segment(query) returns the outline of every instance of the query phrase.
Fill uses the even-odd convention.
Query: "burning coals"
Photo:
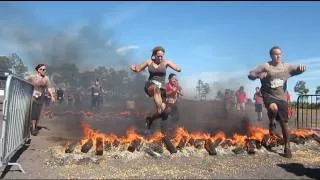
[[[122,157],[131,158],[135,158],[143,156],[160,157],[165,156],[167,157],[181,155],[185,156],[196,155],[212,155],[235,154],[243,154],[243,153],[251,155],[263,152],[264,153],[277,148],[282,151],[284,142],[280,135],[270,137],[267,129],[255,127],[249,127],[248,135],[235,134],[229,138],[221,131],[219,131],[214,134],[195,132],[188,132],[182,127],[177,128],[174,135],[170,138],[160,132],[156,132],[148,137],[145,137],[139,134],[132,129],[128,129],[126,135],[121,137],[114,134],[105,134],[96,130],[94,130],[82,120],[82,126],[84,131],[84,135],[80,142],[69,142],[64,148],[64,152],[60,152],[60,156],[71,157],[79,162],[79,157],[95,162],[101,157],[107,156],[112,157],[117,159]],[[290,141],[293,147],[304,146],[310,142],[318,147],[320,142],[319,136],[314,132],[310,130],[299,130],[290,130]]]
[[[168,158],[180,156],[199,156],[203,157],[210,156],[246,154],[251,155],[262,153],[273,153],[276,151],[282,153],[284,142],[282,136],[278,135],[270,137],[268,129],[252,126],[248,126],[246,135],[235,133],[230,137],[227,137],[225,133],[221,131],[212,134],[199,132],[189,132],[185,129],[181,127],[177,128],[174,134],[169,137],[159,131],[147,136],[142,135],[138,133],[133,129],[127,129],[126,135],[120,136],[113,134],[106,134],[97,130],[92,129],[86,122],[82,120],[83,136],[80,140],[73,142],[69,142],[64,146],[55,147],[52,151],[54,159],[60,164],[66,164],[67,162],[86,163],[88,162],[97,163],[105,157],[109,157],[117,159],[122,158],[129,159],[153,157],[154,158]],[[290,130],[290,140],[293,151],[308,148],[320,150],[320,138],[319,134],[311,130],[301,129]],[[83,119],[94,116],[94,114],[87,112],[80,112]],[[66,112],[62,114],[73,114],[73,112]],[[120,114],[124,116],[130,115],[127,113]]]

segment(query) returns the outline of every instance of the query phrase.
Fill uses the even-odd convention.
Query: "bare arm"
[[[102,86],[101,89],[102,94],[106,94],[106,91]]]
[[[292,65],[288,65],[288,71],[291,76],[299,75],[300,74],[304,72],[306,68],[305,65],[299,64],[301,65],[296,66]]]
[[[50,79],[46,76],[47,85],[48,91],[50,95],[51,96],[53,101],[55,100],[55,97],[53,91],[54,93],[54,90],[51,83]]]
[[[50,93],[50,96],[54,98],[53,88],[48,88],[48,92]]]
[[[143,70],[151,63],[152,63],[150,59],[146,60],[141,64],[137,65],[135,65],[135,64],[130,67],[130,68],[132,71],[137,73]]]
[[[171,68],[177,72],[181,72],[181,68],[176,65],[176,64],[169,60],[166,60],[166,65],[167,65]]]

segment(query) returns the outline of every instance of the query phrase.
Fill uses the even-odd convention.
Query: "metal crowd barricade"
[[[299,95],[297,99],[296,108],[296,124],[297,128],[301,128],[319,130],[320,128],[320,121],[318,120],[320,117],[320,95]]]
[[[22,148],[30,138],[30,131],[32,100],[32,96],[34,88],[31,84],[19,78],[12,75],[0,75],[0,78],[5,81],[4,95],[2,112],[3,116],[1,132],[0,147],[0,154],[1,166],[13,165],[17,165],[24,174],[25,172],[19,163],[13,163],[9,162],[10,160],[20,148]]]

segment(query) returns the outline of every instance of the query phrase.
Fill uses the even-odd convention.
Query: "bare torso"
[[[48,77],[46,76],[41,76],[37,74],[33,74],[35,75],[32,75],[26,78],[27,81],[33,84],[33,85],[35,89],[36,90],[42,92],[44,92],[46,88],[50,88],[51,86],[51,84]]]

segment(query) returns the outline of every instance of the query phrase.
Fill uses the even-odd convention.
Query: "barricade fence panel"
[[[1,140],[1,158],[2,164],[7,164],[10,159],[14,154],[30,137],[30,126],[32,102],[33,86],[29,83],[12,75],[8,75],[6,82],[5,91],[5,95],[3,107],[3,118]]]
[[[297,99],[296,108],[296,124],[297,128],[316,129],[320,129],[320,124],[319,120],[320,116],[320,95],[299,95]]]

